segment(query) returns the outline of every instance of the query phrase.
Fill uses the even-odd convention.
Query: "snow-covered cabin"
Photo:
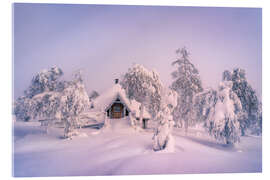
[[[123,120],[130,115],[133,114],[137,120],[139,120],[140,114],[140,106],[141,104],[135,100],[130,100],[127,96],[124,89],[121,86],[118,82],[118,79],[115,79],[115,84],[109,89],[99,96],[92,102],[91,107],[94,111],[104,112],[106,113],[108,118],[113,119],[118,119],[123,118]],[[148,119],[149,121],[151,117],[148,111],[144,109],[143,116],[143,127],[147,129],[147,125]]]

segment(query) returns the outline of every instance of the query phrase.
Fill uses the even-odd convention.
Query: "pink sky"
[[[245,68],[249,82],[261,98],[262,87],[262,11],[258,8],[211,8],[189,7],[166,7],[144,6],[118,6],[82,5],[14,4],[14,98],[22,95],[24,90],[28,87],[33,76],[42,69],[51,67],[56,65],[62,69],[68,78],[74,70],[82,69],[88,91],[95,90],[101,92],[112,86],[113,80],[123,74],[134,63],[142,64],[149,69],[155,69],[160,73],[160,77],[164,84],[170,85],[172,68],[171,63],[176,57],[175,50],[180,47],[186,46],[191,54],[191,60],[199,70],[204,86],[216,88],[221,79],[223,70],[231,70],[236,67]]]

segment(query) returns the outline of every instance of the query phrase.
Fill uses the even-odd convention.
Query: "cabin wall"
[[[124,112],[124,108],[125,109],[123,104],[118,102],[114,103],[113,103],[111,107],[109,109],[110,118],[115,119],[119,118],[123,118],[125,114]]]

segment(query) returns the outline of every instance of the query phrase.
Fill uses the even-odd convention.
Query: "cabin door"
[[[114,103],[112,107],[112,118],[118,119],[116,118],[122,118],[124,114],[123,112],[124,106],[123,108],[123,104],[119,103]]]
[[[143,119],[143,129],[146,129],[146,121],[147,120]]]

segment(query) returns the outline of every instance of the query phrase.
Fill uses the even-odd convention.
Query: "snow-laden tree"
[[[260,115],[258,115],[259,109],[259,104],[260,104],[255,91],[248,82],[246,76],[245,70],[239,68],[235,68],[232,72],[226,70],[223,74],[223,81],[232,81],[233,84],[232,89],[237,95],[241,101],[242,109],[243,110],[242,115],[239,119],[241,130],[242,135],[246,135],[245,134],[248,129],[252,132],[253,130],[251,129],[258,129],[256,130],[257,132],[255,133],[261,132],[261,129],[259,125],[258,121],[260,121]]]
[[[169,152],[175,151],[174,150],[174,139],[171,133],[174,123],[172,115],[172,112],[174,108],[177,104],[177,94],[176,92],[172,90],[168,90],[164,89],[161,104],[161,109],[159,112],[156,117],[158,121],[158,125],[155,131],[153,138],[153,150],[156,151],[165,150]]]
[[[14,105],[14,115],[16,116],[16,120],[23,121],[29,121],[31,118],[32,117],[31,113],[32,109],[31,110],[32,106],[32,102],[31,99],[26,97],[27,96],[23,96],[19,97],[15,102]]]
[[[33,93],[27,97],[28,96],[22,96],[15,102],[14,113],[16,115],[16,119],[27,120],[33,119],[37,120],[41,120],[46,128],[51,125],[55,122],[60,120],[64,123],[65,129],[64,137],[68,138],[73,135],[73,130],[78,127],[82,126],[84,122],[80,118],[80,114],[89,107],[89,98],[85,89],[82,78],[80,72],[74,74],[74,79],[71,81],[59,81],[54,78],[50,78],[55,82],[50,84],[55,88],[36,88],[37,91],[28,91]],[[49,70],[45,70],[37,75],[39,77],[45,75],[42,73],[47,72],[54,73]],[[39,87],[32,83],[37,81],[33,81],[29,88],[31,90],[35,89],[32,87]],[[63,72],[58,68],[51,68],[58,72]],[[48,82],[41,78],[43,80],[40,82]],[[34,77],[33,79],[39,79]]]
[[[262,104],[260,101],[258,108],[257,114],[256,115],[256,119],[257,119],[256,123],[253,127],[252,129],[251,127],[252,134],[256,134],[258,135],[262,134]]]
[[[209,118],[211,108],[215,107],[216,104],[218,99],[218,92],[215,90],[211,88],[207,88],[209,89],[206,89],[202,92],[198,93],[194,98],[194,119],[196,119],[197,123],[202,123],[205,125],[206,120]]]
[[[48,127],[52,125],[53,125],[54,122],[59,121],[60,121],[60,116],[59,118],[60,112],[59,113],[60,107],[60,94],[59,92],[55,92],[51,91],[49,92],[45,92],[36,95],[31,98],[32,105],[31,108],[31,118],[41,120],[42,124],[42,126],[45,126],[46,128],[47,133],[48,131]]]
[[[232,73],[230,71],[226,70],[225,70],[222,75],[222,81],[232,81]]]
[[[89,98],[82,80],[80,72],[75,74],[75,76],[74,80],[69,82],[67,87],[65,88],[61,94],[60,103],[60,108],[61,118],[64,123],[64,138],[70,138],[75,135],[77,134],[76,128],[81,127],[84,123],[80,118],[81,113],[85,112],[89,107],[90,103],[89,102]]]
[[[42,92],[49,91],[57,91],[57,90],[61,85],[57,84],[59,83],[59,78],[63,75],[63,71],[59,68],[57,67],[53,67],[49,69],[45,69],[34,76],[29,87],[25,92],[26,97],[31,98],[37,94],[44,93]]]
[[[96,99],[99,95],[99,93],[98,92],[94,90],[94,91],[91,92],[89,96],[89,99],[92,100]]]
[[[134,67],[129,68],[127,73],[124,74],[120,83],[125,90],[127,94],[127,95],[130,99],[134,99],[140,103],[141,103],[140,114],[140,125],[142,125],[142,116],[144,109],[146,107],[154,119],[155,115],[156,116],[160,109],[161,97],[161,93],[163,85],[162,84],[156,71],[151,71],[147,69],[143,66],[138,64],[136,64],[132,66]]]
[[[240,125],[238,119],[238,115],[242,108],[241,103],[239,99],[236,94],[232,91],[232,82],[230,81],[225,81],[220,83],[217,95],[218,98],[214,106],[210,109],[209,114],[206,121],[206,127],[210,135],[211,135],[217,140],[225,144],[233,144],[240,141],[241,132],[240,131]]]
[[[55,94],[63,89],[66,84],[58,79],[63,75],[63,71],[57,67],[51,67],[53,68],[43,70],[33,77],[30,85],[24,93],[24,95],[18,98],[15,102],[14,111],[15,116],[16,114],[16,119],[26,121],[36,118],[44,117],[46,119],[53,116],[54,112],[58,109],[54,106],[59,106],[57,105],[52,105],[53,102],[57,102]],[[54,107],[53,109],[48,108]]]
[[[194,104],[193,99],[195,95],[196,94],[203,91],[201,79],[200,81],[199,71],[196,68],[191,62],[190,59],[189,54],[185,47],[181,49],[176,50],[177,58],[172,64],[172,65],[177,67],[177,69],[176,70],[172,72],[172,76],[173,80],[171,87],[174,90],[178,93],[178,102],[177,106],[174,110],[173,115],[173,117],[176,123],[177,127],[183,127],[183,122],[186,130],[187,130],[188,126],[194,124],[195,119],[192,118],[193,110],[193,106]]]

